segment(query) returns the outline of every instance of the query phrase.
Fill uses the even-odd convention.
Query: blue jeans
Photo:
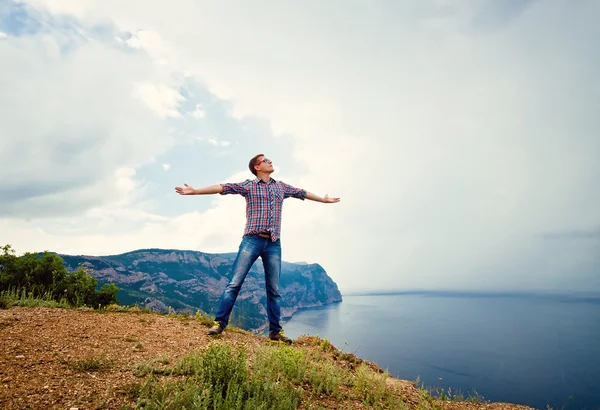
[[[281,297],[279,293],[279,282],[281,267],[281,247],[279,238],[273,242],[269,239],[254,235],[244,235],[236,258],[232,268],[232,276],[222,295],[219,308],[214,319],[224,326],[228,324],[229,318],[242,285],[250,269],[260,255],[264,265],[267,300],[267,310],[269,322],[269,328],[270,332],[278,332],[283,329],[280,324],[280,310],[279,301]]]

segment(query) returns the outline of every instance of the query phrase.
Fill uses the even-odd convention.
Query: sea
[[[343,296],[343,302],[316,309],[301,310],[283,325],[287,335],[294,338],[303,335],[317,335],[328,340],[339,349],[376,363],[393,377],[414,381],[419,380],[419,384],[434,391],[461,392],[465,397],[476,396],[492,402],[504,402],[527,405],[539,409],[600,409],[600,297],[583,297],[568,295],[528,294],[494,294],[462,292],[407,292],[395,294]]]

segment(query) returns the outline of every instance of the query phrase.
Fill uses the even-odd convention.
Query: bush
[[[93,277],[82,267],[73,272],[68,271],[62,258],[55,254],[48,252],[42,254],[26,253],[18,258],[9,244],[0,248],[0,292],[5,295],[1,303],[7,307],[10,300],[5,294],[22,294],[19,305],[23,306],[36,305],[41,305],[38,299],[47,302],[54,301],[59,303],[77,307],[85,305],[95,307],[99,305],[105,306],[116,302],[117,285],[111,284],[105,284],[97,291],[97,280]],[[11,305],[15,304],[13,299]]]
[[[340,393],[339,387],[344,379],[344,373],[341,371],[334,365],[328,361],[322,362],[315,362],[310,365],[308,372],[308,381],[313,387],[315,393],[318,394],[324,393],[338,397]]]
[[[282,379],[286,379],[293,383],[298,384],[302,382],[307,368],[307,361],[302,351],[288,346],[281,347],[277,346],[269,346],[257,349],[255,353],[255,373],[260,376],[273,380],[278,381]]]
[[[387,373],[380,374],[370,370],[363,362],[357,370],[356,375],[355,389],[358,396],[366,405],[374,405],[386,396],[386,383]]]
[[[245,353],[241,351],[234,351],[228,344],[212,343],[206,351],[190,353],[170,368],[154,368],[154,363],[145,363],[138,367],[136,375],[141,377],[151,374],[175,375],[186,376],[184,380],[161,382],[151,376],[140,391],[138,407],[145,409],[179,409],[183,408],[206,409],[232,409],[249,410],[262,409],[266,410],[277,409],[285,410],[298,408],[300,393],[291,384],[268,378],[252,376],[246,363]]]

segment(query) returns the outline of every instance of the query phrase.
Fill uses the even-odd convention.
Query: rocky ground
[[[153,359],[166,358],[173,361],[193,350],[205,348],[213,339],[206,335],[206,326],[196,320],[146,313],[99,312],[70,309],[30,308],[14,307],[0,311],[0,409],[119,409],[136,406],[136,387],[144,381],[134,375],[136,364]],[[418,408],[422,393],[412,382],[388,378],[388,386],[412,408]],[[242,346],[250,350],[268,342],[266,338],[245,333],[226,330],[219,339],[234,346]],[[457,409],[531,409],[528,407],[500,403],[482,404],[447,402],[435,402],[430,408]],[[324,397],[317,403],[325,408],[350,409],[366,408],[360,401],[349,398],[338,400]],[[302,337],[294,345],[304,349],[316,349],[308,337]]]

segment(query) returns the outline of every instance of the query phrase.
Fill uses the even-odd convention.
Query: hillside
[[[325,340],[316,337],[302,336],[291,347],[275,345],[264,337],[229,328],[219,337],[211,338],[206,335],[207,321],[200,317],[143,313],[138,310],[98,312],[84,309],[34,308],[11,307],[0,311],[0,409],[71,409],[180,408],[185,403],[188,408],[204,408],[210,397],[238,397],[240,408],[260,408],[260,403],[268,403],[266,408],[290,408],[319,409],[360,409],[373,407],[407,409],[529,409],[528,407],[497,403],[485,404],[434,400],[412,382],[387,377],[378,367],[351,354],[338,351]]]
[[[86,256],[60,255],[68,269],[75,270],[80,265],[84,266],[101,284],[114,282],[120,289],[117,298],[121,304],[136,304],[154,311],[165,313],[170,311],[194,314],[197,310],[209,314],[214,314],[218,306],[218,301],[227,282],[236,253],[211,254],[195,251],[152,249],[144,249],[118,255],[104,256]],[[280,280],[281,308],[282,319],[290,318],[299,309],[316,307],[343,301],[336,284],[319,264],[299,264],[283,262]],[[239,328],[260,332],[267,326],[266,299],[262,261],[258,260],[251,269],[242,288],[232,314],[231,323]]]

